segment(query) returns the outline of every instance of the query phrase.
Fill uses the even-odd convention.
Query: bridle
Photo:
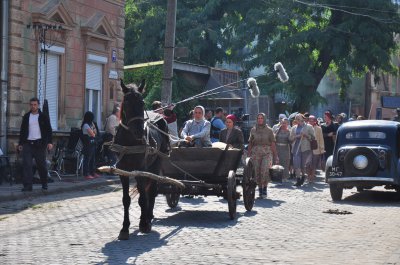
[[[121,119],[120,124],[120,126],[126,130],[128,130],[130,133],[129,124],[132,122],[136,120],[142,120],[144,122],[145,119],[143,117],[137,116],[135,117],[134,117],[128,120],[128,121],[125,125],[122,121]]]
[[[117,144],[113,141],[108,144],[110,149],[111,150],[119,154],[118,156],[117,163],[126,155],[137,154],[144,154],[145,158],[144,160],[145,164],[145,168],[147,169],[148,156],[157,153],[157,149],[153,147],[149,144],[149,136],[144,134],[140,137],[135,140],[142,141],[138,145],[134,145],[130,146],[122,145]],[[145,122],[145,118],[141,116],[135,116],[130,118],[125,124],[123,120],[126,120],[125,108],[122,107],[121,112],[121,117],[125,118],[120,120],[119,127],[127,131],[131,134],[136,138],[137,136],[130,128],[129,126],[132,122],[137,121],[141,121]]]

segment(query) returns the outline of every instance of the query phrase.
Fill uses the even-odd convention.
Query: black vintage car
[[[400,161],[399,157],[400,147],[400,123],[395,121],[375,120],[364,120],[362,121],[353,121],[345,123],[338,129],[336,142],[333,155],[328,158],[326,164],[326,181],[330,187],[330,193],[333,201],[338,201],[342,199],[343,189],[356,187],[358,191],[382,185],[389,189],[394,189],[400,192]]]

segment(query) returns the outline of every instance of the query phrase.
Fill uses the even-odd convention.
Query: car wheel
[[[356,147],[356,148],[349,150],[344,159],[344,163],[345,169],[348,173],[347,174],[359,175],[368,176],[375,175],[377,170],[379,166],[379,162],[376,155],[370,148],[364,147]]]
[[[336,184],[330,184],[330,191],[331,197],[333,201],[340,201],[342,198],[343,192],[343,188]]]

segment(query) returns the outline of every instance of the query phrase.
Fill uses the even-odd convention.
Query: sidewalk
[[[22,184],[15,184],[15,183],[11,185],[7,182],[3,182],[0,186],[0,202],[10,201],[15,200],[35,197],[65,192],[72,191],[76,191],[82,189],[108,185],[121,183],[118,176],[102,174],[99,178],[91,180],[87,180],[82,177],[70,176],[61,176],[61,180],[55,176],[51,178],[55,181],[48,184],[48,191],[42,191],[41,184],[33,184],[33,192],[21,192]]]

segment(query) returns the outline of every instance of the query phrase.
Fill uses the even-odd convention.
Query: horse
[[[125,152],[119,152],[119,160],[116,165],[117,168],[128,171],[140,170],[150,172],[156,174],[160,174],[161,160],[159,152],[166,154],[169,150],[168,126],[164,119],[160,119],[150,126],[149,125],[150,120],[145,121],[145,106],[142,94],[146,85],[144,79],[138,87],[136,84],[125,85],[121,79],[121,86],[124,95],[120,111],[120,124],[114,139],[114,144],[124,147]],[[143,233],[150,233],[152,228],[153,211],[157,192],[157,181],[140,176],[136,177],[137,187],[139,194],[139,198],[138,202],[141,209],[139,227],[139,231]],[[118,237],[119,240],[129,240],[129,228],[130,224],[129,211],[131,200],[129,192],[129,177],[120,176],[123,192],[122,200],[124,209],[124,216],[123,225]]]

